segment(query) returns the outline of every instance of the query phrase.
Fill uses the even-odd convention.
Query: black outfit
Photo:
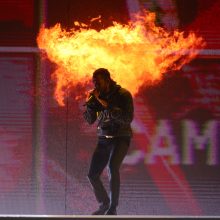
[[[93,96],[87,104],[87,107],[84,113],[84,117],[90,125],[91,124],[98,120],[97,132],[98,136],[98,142],[92,158],[89,170],[88,177],[91,184],[93,188],[97,201],[100,203],[100,207],[106,209],[108,208],[113,210],[117,208],[119,198],[120,182],[119,168],[128,150],[132,133],[130,124],[133,118],[133,100],[131,94],[126,90],[122,88],[113,81],[108,94],[101,94],[100,98],[108,102],[108,107],[106,110]],[[100,175],[108,163],[110,182],[110,199],[100,179]]]

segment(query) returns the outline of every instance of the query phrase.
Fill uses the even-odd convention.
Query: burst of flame
[[[146,12],[143,16],[138,15],[136,20],[125,25],[115,22],[109,27],[99,31],[89,28],[89,25],[77,22],[73,22],[75,27],[69,31],[62,29],[60,24],[57,24],[53,27],[49,28],[41,27],[37,40],[39,48],[45,50],[48,58],[53,62],[57,64],[57,69],[53,74],[53,78],[56,82],[55,97],[60,105],[64,105],[64,99],[66,90],[79,84],[87,84],[91,79],[93,71],[100,67],[107,68],[110,72],[113,79],[118,83],[129,90],[134,95],[137,93],[139,88],[145,84],[154,82],[161,79],[163,73],[172,70],[178,70],[185,64],[189,62],[198,54],[198,50],[204,47],[205,43],[201,37],[197,37],[194,33],[189,33],[186,37],[184,33],[177,30],[170,32],[161,27],[155,26],[155,13]],[[94,20],[101,19],[96,17]]]

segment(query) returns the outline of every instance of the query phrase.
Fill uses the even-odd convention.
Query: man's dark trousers
[[[109,207],[116,208],[118,204],[119,199],[120,185],[120,176],[119,169],[122,162],[128,151],[130,143],[130,136],[123,136],[121,137],[116,137],[112,138],[100,137],[98,138],[98,142],[95,150],[93,154],[89,170],[88,177],[91,184],[97,200],[101,205],[109,205]],[[107,164],[109,169],[110,187],[110,199],[100,179],[100,176]]]

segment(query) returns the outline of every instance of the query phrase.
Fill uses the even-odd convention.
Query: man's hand
[[[99,102],[104,108],[107,108],[108,107],[108,103],[104,100],[99,98],[100,93],[95,89],[95,91],[94,89],[92,93]]]

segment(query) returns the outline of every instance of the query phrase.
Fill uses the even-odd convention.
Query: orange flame
[[[161,79],[163,73],[172,70],[178,70],[185,64],[191,61],[198,53],[199,49],[203,48],[205,44],[201,37],[197,37],[194,33],[190,33],[186,37],[184,33],[176,30],[171,33],[161,27],[155,26],[155,13],[146,12],[144,16],[136,15],[137,20],[124,25],[114,22],[112,26],[99,31],[89,28],[89,25],[77,22],[74,22],[75,27],[69,31],[62,29],[60,24],[56,24],[54,27],[48,28],[42,27],[37,38],[38,47],[46,51],[48,59],[57,64],[57,70],[52,74],[56,82],[55,97],[60,105],[64,105],[65,90],[80,84],[86,85],[90,82],[93,71],[100,67],[107,68],[110,72],[113,79],[121,85],[129,90],[134,95],[137,93],[140,87],[148,83],[152,83]],[[99,17],[94,20],[100,19]]]

